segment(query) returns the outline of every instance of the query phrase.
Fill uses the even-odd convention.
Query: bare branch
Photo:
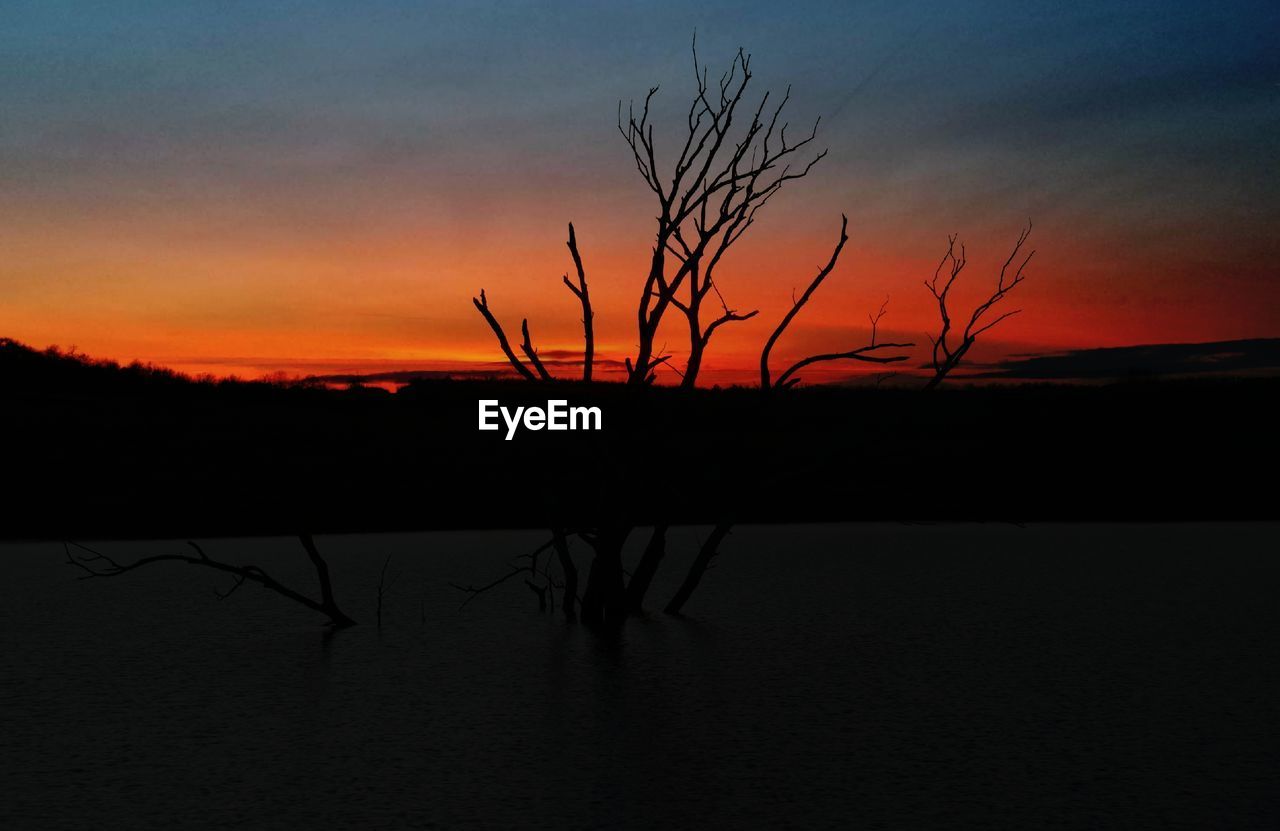
[[[800,360],[785,371],[778,379],[775,386],[785,387],[793,385],[799,379],[792,379],[796,372],[814,363],[846,359],[881,364],[896,363],[907,359],[907,355],[882,356],[870,354],[878,350],[894,348],[901,349],[914,347],[914,343],[886,343],[870,345],[844,352],[814,355]]]
[[[795,317],[834,268],[848,239],[847,230],[847,216],[842,214],[842,223],[838,241],[826,265],[821,267],[800,298],[793,301],[793,305],[767,340],[761,354],[760,365],[761,389],[771,389],[769,362],[771,350]]]
[[[887,295],[886,298],[877,312],[868,316],[871,328],[870,345],[875,347],[876,343],[878,325],[881,319],[885,316],[889,299]]]
[[[513,351],[503,329],[491,312],[489,308],[485,291],[481,289],[479,298],[473,297],[473,303],[492,329],[505,356],[518,373],[528,380],[536,380],[534,375],[518,358]]]
[[[700,547],[699,552],[676,593],[664,609],[665,613],[671,615],[679,615],[719,551],[719,547],[732,528],[732,523],[723,522],[716,525],[709,536]]]
[[[536,349],[532,346],[527,319],[526,317],[522,322],[521,328],[523,337],[521,348],[540,378],[545,381],[553,380],[537,355]]]
[[[464,608],[478,596],[504,583],[509,579],[531,572],[530,566],[514,566],[511,570],[494,580],[478,587],[469,584],[465,586],[450,581],[450,586],[469,595],[459,608]]]
[[[839,240],[827,264],[821,268],[799,298],[793,298],[792,306],[766,343],[761,355],[761,389],[789,388],[800,382],[796,374],[800,370],[815,363],[839,360],[851,360],[883,364],[899,362],[907,359],[905,355],[890,356],[874,354],[882,349],[902,349],[914,347],[914,343],[877,343],[878,325],[886,313],[888,297],[882,304],[876,313],[867,315],[871,325],[870,343],[866,346],[846,351],[809,356],[793,364],[778,377],[776,381],[770,381],[769,356],[772,348],[799,312],[834,268],[847,240],[847,217],[843,215]]]
[[[518,576],[525,575],[535,578],[539,577],[538,564],[538,559],[540,555],[555,546],[559,546],[563,541],[563,535],[559,534],[559,542],[556,535],[530,553],[518,556],[517,560],[523,559],[529,561],[524,564],[513,565],[510,570],[488,583],[478,586],[461,584],[450,582],[450,586],[468,595],[459,608],[464,608],[477,597],[497,587]]]
[[[704,346],[710,338],[712,333],[720,326],[726,323],[746,321],[753,318],[758,314],[758,310],[753,310],[746,313],[739,313],[734,310],[726,309],[725,313],[708,325],[703,336],[703,342]]]
[[[664,524],[658,524],[653,528],[648,542],[633,574],[627,584],[626,593],[628,611],[633,614],[642,612],[643,602],[655,575],[666,553],[666,537],[668,526]]]

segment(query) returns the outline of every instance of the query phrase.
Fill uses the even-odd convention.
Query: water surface
[[[739,528],[680,620],[658,614],[606,635],[538,613],[535,597],[516,580],[460,610],[449,581],[481,583],[502,573],[509,558],[543,542],[540,532],[468,532],[317,538],[331,561],[339,598],[362,626],[327,634],[317,615],[253,586],[218,601],[227,578],[176,564],[109,580],[77,581],[58,543],[0,545],[0,782],[0,827],[436,827],[940,826],[976,822],[991,827],[1275,827],[1279,823],[1280,699],[1277,526],[850,525]],[[310,589],[305,559],[295,539],[206,541],[211,556],[261,563]],[[672,552],[649,605],[665,603],[705,529],[673,529]],[[179,549],[181,542],[109,543],[100,548],[120,556]],[[382,631],[372,624],[377,572],[391,553]]]

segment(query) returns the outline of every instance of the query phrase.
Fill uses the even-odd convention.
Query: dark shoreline
[[[1238,521],[1274,519],[1274,498],[1263,483],[1280,464],[1271,408],[1280,379],[1163,380],[1092,386],[1036,385],[943,388],[934,392],[889,388],[811,387],[767,394],[754,389],[627,388],[621,385],[464,380],[418,381],[395,393],[239,382],[201,383],[160,371],[89,364],[64,356],[28,353],[0,364],[8,394],[0,424],[11,445],[0,497],[6,508],[0,538],[138,538],[541,527],[549,524],[898,521]],[[521,432],[511,441],[477,429],[477,401],[486,397],[515,406],[559,398],[603,409],[603,431]]]

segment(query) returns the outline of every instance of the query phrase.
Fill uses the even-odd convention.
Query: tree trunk
[[[631,528],[603,528],[594,540],[595,554],[588,574],[586,590],[582,600],[581,618],[584,623],[596,625],[613,625],[621,623],[626,616],[626,600],[625,581],[620,553]]]
[[[718,547],[733,525],[729,523],[721,523],[716,526],[703,544],[678,591],[665,608],[665,614],[678,615],[695,590],[712,560],[718,553]]]
[[[670,299],[659,285],[665,270],[665,249],[670,235],[660,227],[651,261],[651,266],[638,311],[638,341],[637,354],[627,383],[643,386],[647,384],[653,358],[653,345],[659,324]]]
[[[653,578],[666,552],[665,542],[667,529],[666,525],[655,526],[641,559],[628,584],[626,594],[628,614],[641,614],[644,599],[650,587]]]
[[[687,362],[684,376],[680,385],[682,389],[692,389],[696,387],[696,380],[698,376],[706,344],[695,326],[692,332],[690,353]]]
[[[937,388],[941,383],[959,363],[968,349],[968,345],[962,344],[941,366],[935,369],[935,373],[922,389],[926,391]]]
[[[299,538],[307,553],[317,574],[321,592],[320,610],[329,617],[333,626],[341,628],[355,625],[355,621],[343,613],[337,605],[334,598],[329,570],[326,562],[320,555],[310,534],[300,534]]]
[[[563,528],[556,528],[552,529],[554,544],[564,576],[564,584],[562,604],[566,621],[574,622],[577,618],[578,571],[569,551],[565,534]]]

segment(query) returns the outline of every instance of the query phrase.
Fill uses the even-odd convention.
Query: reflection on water
[[[342,604],[365,625],[327,634],[318,616],[255,587],[217,601],[218,576],[178,564],[111,580],[77,581],[56,543],[0,546],[0,705],[4,827],[221,826],[244,822],[288,827],[515,826],[571,828],[874,823],[951,825],[971,820],[1002,826],[1108,825],[1273,826],[1279,818],[1273,774],[1280,754],[1280,673],[1273,655],[1280,624],[1275,526],[983,526],[813,526],[738,529],[681,620],[657,615],[605,636],[537,612],[536,598],[515,581],[457,611],[461,598],[446,582],[475,582],[501,573],[506,559],[541,543],[540,533],[492,532],[322,538]],[[296,540],[209,541],[210,554],[257,562],[306,586],[309,574]],[[668,598],[703,529],[676,529],[668,567],[655,584],[652,607]],[[372,626],[378,571],[392,553],[384,629]],[[113,555],[168,550],[173,543],[102,544]]]

